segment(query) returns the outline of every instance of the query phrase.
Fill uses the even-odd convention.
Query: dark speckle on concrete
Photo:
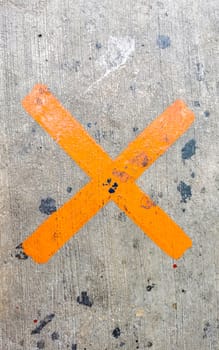
[[[15,248],[18,250],[19,250],[15,255],[15,257],[19,259],[20,260],[24,260],[28,259],[28,256],[24,253],[22,243],[20,244]]]
[[[112,334],[114,338],[119,338],[119,337],[121,334],[120,328],[118,327],[117,327],[113,330]]]
[[[187,291],[184,289],[182,289],[181,292],[184,293]]]
[[[207,109],[205,112],[204,110],[204,115],[205,117],[209,117],[210,115],[210,113]]]
[[[95,47],[96,45],[96,49],[98,49],[98,50],[102,48],[102,44],[101,43],[97,41]]]
[[[77,344],[72,344],[71,349],[72,350],[77,350]]]
[[[133,132],[137,132],[138,131],[138,127],[133,127]]]
[[[169,36],[165,35],[159,35],[157,39],[157,45],[158,45],[160,49],[165,49],[169,47],[171,45],[171,41]]]
[[[130,89],[134,94],[136,90],[136,83],[132,83],[130,86]]]
[[[193,102],[194,106],[196,107],[200,107],[200,102],[197,100]]]
[[[41,38],[42,36],[42,34],[38,34],[38,37]]]
[[[200,193],[204,194],[206,192],[206,188],[204,187],[203,186],[200,192]]]
[[[31,334],[33,335],[34,334],[40,334],[41,330],[50,322],[52,321],[52,320],[55,316],[54,312],[53,314],[51,314],[47,315],[44,319],[40,321],[38,326],[33,330],[32,330]]]
[[[45,341],[43,340],[39,340],[37,343],[37,348],[40,349],[44,349],[45,347]]]
[[[134,249],[138,249],[139,247],[139,243],[138,239],[135,238],[133,241],[133,247]]]
[[[78,72],[81,64],[79,60],[72,59],[71,61],[67,61],[61,64],[61,68],[67,71],[73,71]]]
[[[195,172],[192,172],[191,175],[192,178],[196,177],[195,176]]]
[[[72,192],[72,187],[68,186],[67,188],[67,192],[70,193]]]
[[[88,122],[87,125],[88,128],[92,128],[90,127],[95,126],[97,125],[97,122]]]
[[[88,296],[86,291],[82,291],[81,294],[82,295],[77,297],[77,301],[78,303],[86,306],[91,307],[93,304],[89,298],[89,296]]]
[[[196,148],[196,141],[193,139],[191,139],[191,140],[187,142],[183,148],[181,149],[182,157],[183,160],[188,159],[189,159],[195,154]]]
[[[180,192],[181,196],[181,202],[186,203],[188,198],[190,200],[192,196],[191,186],[189,185],[188,185],[182,181],[181,181],[177,187],[177,190]]]
[[[204,334],[203,332],[203,338],[207,338],[208,334],[209,334],[211,325],[210,324],[209,322],[205,322],[203,330]]]
[[[125,342],[121,342],[120,344],[120,348],[121,347],[125,346]]]
[[[55,333],[54,331],[51,335],[51,339],[54,341],[59,339],[59,333],[55,331]]]
[[[205,72],[204,65],[201,63],[197,63],[196,66],[196,79],[199,81],[203,81],[205,78]]]
[[[147,342],[147,347],[149,348],[153,346],[153,343],[150,341]]]
[[[41,203],[39,207],[40,212],[44,214],[49,215],[56,211],[57,210],[56,205],[56,204],[55,200],[49,197],[45,198],[47,199],[43,199],[42,198]]]
[[[122,222],[125,222],[127,218],[126,214],[124,212],[120,212],[118,215],[118,220]]]

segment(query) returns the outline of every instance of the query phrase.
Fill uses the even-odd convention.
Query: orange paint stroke
[[[134,181],[188,129],[194,120],[194,115],[180,99],[170,106],[145,129],[116,159],[112,160],[100,146],[94,141],[77,120],[71,116],[45,86],[38,84],[29,95],[24,98],[23,103],[24,108],[49,134],[84,171],[93,179],[77,193],[65,204],[36,229],[23,243],[24,252],[39,263],[45,263],[91,218],[107,203],[112,200],[167,254],[177,260],[192,244],[191,240],[175,222],[145,194],[138,187]]]

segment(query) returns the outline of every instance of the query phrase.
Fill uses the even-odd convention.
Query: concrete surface
[[[0,314],[1,324],[0,348],[4,350],[37,349],[109,350],[113,349],[198,350],[219,350],[219,322],[218,307],[219,285],[218,193],[219,187],[218,161],[219,69],[219,5],[217,0],[146,1],[72,0],[0,0],[0,20],[1,77],[0,81],[1,115],[0,141],[1,145],[0,180],[1,260]],[[22,108],[21,101],[38,82],[48,85],[54,94],[111,156],[115,157],[152,120],[177,98],[183,99],[196,114],[196,122],[137,182],[185,231],[193,239],[193,247],[177,262],[171,260],[132,222],[112,202],[100,212],[46,264],[38,265],[30,259],[20,259],[15,248],[48,216],[39,210],[42,201],[50,197],[57,209],[88,181],[86,175],[32,119]],[[191,140],[195,146],[195,154],[186,156]]]

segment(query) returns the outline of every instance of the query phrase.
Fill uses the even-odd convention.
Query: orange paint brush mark
[[[158,117],[114,160],[94,141],[77,120],[71,116],[45,86],[37,84],[29,95],[24,98],[23,103],[24,108],[49,134],[82,169],[91,177],[91,181],[85,186],[55,213],[54,213],[31,234],[22,244],[25,253],[30,256],[38,263],[45,263],[90,219],[107,203],[112,200],[167,254],[176,260],[192,245],[192,241],[174,221],[144,193],[135,185],[135,180],[187,130],[194,120],[194,115],[182,101],[177,101],[167,109]]]

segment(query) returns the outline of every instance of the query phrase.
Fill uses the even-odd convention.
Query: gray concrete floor
[[[0,349],[5,350],[36,349],[109,350],[113,349],[198,350],[219,350],[219,322],[218,307],[219,285],[218,193],[219,187],[218,159],[219,73],[219,5],[217,0],[178,1],[84,0],[0,0],[0,25],[1,75],[0,84],[1,114],[0,143],[0,203],[1,261],[0,314],[1,326]],[[48,85],[53,93],[113,158],[160,113],[177,98],[183,99],[196,115],[195,123],[137,182],[185,231],[193,239],[193,246],[177,263],[177,268],[173,269],[173,261],[167,256],[132,222],[112,202],[102,210],[46,264],[38,265],[30,259],[24,260],[16,258],[16,248],[47,216],[38,210],[42,199],[53,198],[58,208],[88,181],[87,176],[22,108],[21,101],[38,82]],[[196,153],[189,159],[182,159],[182,149],[189,140],[196,140]],[[181,181],[191,188],[192,196],[184,203],[177,188]],[[78,303],[77,298],[85,290],[92,303],[91,307]],[[37,333],[32,331],[38,326],[45,324],[44,328]],[[66,190],[72,186],[71,194]],[[152,289],[146,287],[155,284]]]

